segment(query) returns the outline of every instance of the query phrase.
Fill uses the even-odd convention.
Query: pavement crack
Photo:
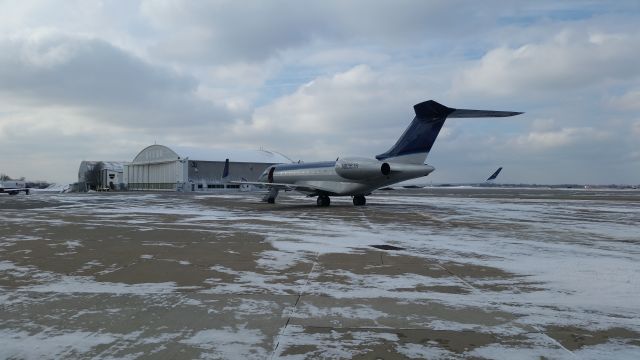
[[[482,293],[483,292],[479,289],[475,287],[460,276],[451,271],[446,267],[441,264],[437,264],[437,266],[452,276],[456,278],[460,281],[466,286],[472,290],[478,292],[478,293]]]
[[[307,275],[305,283],[301,286],[299,291],[295,302],[288,311],[288,316],[286,322],[280,330],[276,338],[275,345],[271,354],[270,359],[275,359],[280,342],[283,337],[286,336],[286,330],[292,318],[296,315],[297,311],[297,307],[300,300],[302,296],[306,291],[309,283],[317,265],[319,256],[319,252],[316,252],[315,258],[312,267]]]

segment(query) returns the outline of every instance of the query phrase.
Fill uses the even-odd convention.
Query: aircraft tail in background
[[[222,179],[225,180],[229,175],[229,161],[228,157],[225,161],[224,169],[223,170]]]
[[[499,167],[486,181],[488,182],[493,181],[495,180],[501,171],[502,169],[502,167]]]

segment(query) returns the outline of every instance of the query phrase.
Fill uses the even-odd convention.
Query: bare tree
[[[85,173],[85,180],[87,189],[98,190],[98,188],[102,186],[101,175],[102,171],[104,168],[104,163],[100,161],[93,165],[94,166]]]

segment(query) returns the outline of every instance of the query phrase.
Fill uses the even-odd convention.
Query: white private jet
[[[424,162],[447,118],[507,117],[522,114],[521,112],[457,109],[447,107],[431,100],[414,105],[416,117],[391,149],[373,158],[340,157],[334,161],[292,164],[279,164],[270,166],[262,173],[257,182],[234,182],[241,184],[250,184],[265,187],[270,190],[264,200],[273,204],[280,190],[294,190],[312,196],[317,196],[317,206],[330,206],[330,196],[352,196],[354,206],[364,206],[366,202],[365,196],[377,189],[407,180],[426,176],[436,169]]]

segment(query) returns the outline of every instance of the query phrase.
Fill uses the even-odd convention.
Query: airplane
[[[486,182],[491,182],[495,180],[501,171],[502,169],[502,167],[500,167],[488,178],[487,178]]]
[[[4,181],[0,182],[0,193],[7,193],[10,195],[16,195],[20,192],[24,192],[28,196],[30,192],[30,188],[26,187],[24,181],[19,181],[11,180],[9,181]]]
[[[279,164],[269,166],[260,176],[257,182],[235,182],[242,184],[249,184],[266,187],[269,191],[263,200],[273,205],[280,190],[289,191],[294,190],[305,194],[310,197],[317,196],[317,206],[330,206],[330,196],[352,196],[354,206],[365,206],[366,196],[378,189],[407,180],[426,176],[436,169],[432,166],[424,163],[437,137],[447,118],[507,117],[522,114],[522,112],[458,109],[447,107],[432,100],[414,105],[415,117],[408,127],[397,141],[389,150],[372,158],[352,157],[339,157],[334,161],[303,163]]]

